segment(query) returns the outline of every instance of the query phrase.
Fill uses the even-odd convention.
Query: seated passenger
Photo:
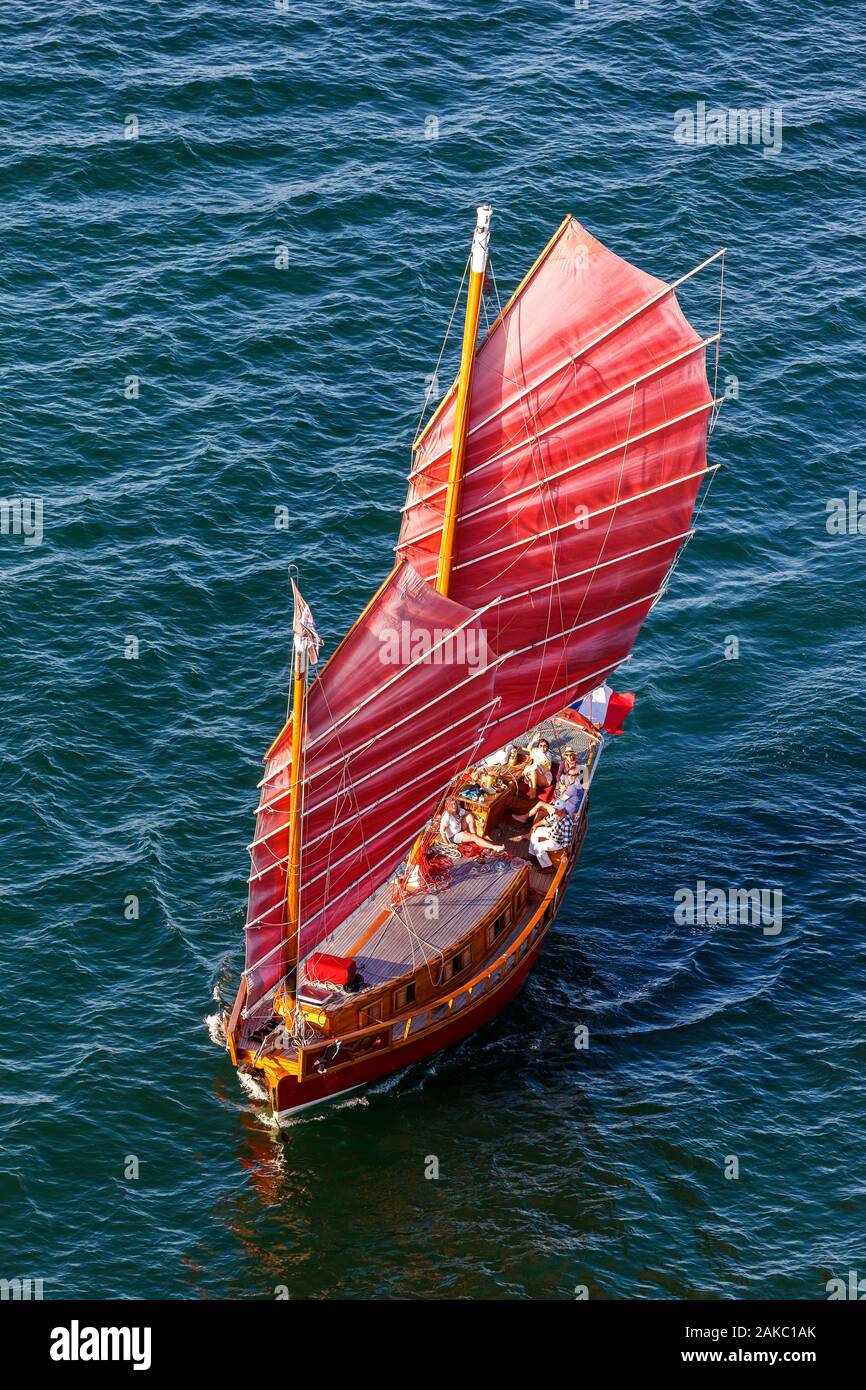
[[[587,782],[587,773],[585,768],[578,765],[574,750],[566,747],[556,780],[553,806],[563,809],[572,816],[578,811],[583,799]],[[523,823],[536,816],[539,811],[549,809],[544,801],[538,801],[525,815],[514,815],[513,820]]]
[[[550,812],[542,823],[534,826],[530,836],[530,853],[534,855],[542,868],[548,869],[553,867],[548,851],[553,850],[567,849],[571,841],[573,822],[573,818],[565,808],[558,805],[546,808]]]
[[[574,750],[567,747],[563,753],[563,758],[557,777],[554,798],[554,805],[562,805],[572,816],[576,813],[582,802],[588,782],[587,768],[579,765]]]
[[[446,801],[444,811],[440,819],[439,830],[440,837],[445,843],[456,845],[464,843],[471,843],[481,848],[501,853],[505,851],[506,847],[476,834],[476,824],[473,816],[460,808],[456,798],[451,797]]]
[[[537,738],[530,741],[527,751],[529,752],[531,761],[524,771],[523,775],[532,796],[538,796],[539,786],[548,787],[552,784],[553,776],[553,768],[548,740],[544,738]]]

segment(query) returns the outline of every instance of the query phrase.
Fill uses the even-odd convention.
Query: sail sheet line
[[[715,397],[717,388],[722,330],[724,283],[725,269],[725,256],[723,255],[721,260],[720,279],[718,327],[714,371],[713,396]],[[711,417],[708,434],[712,436],[721,408],[721,404]]]
[[[467,438],[494,422],[519,403],[527,395],[544,385],[552,378],[575,364],[584,356],[648,310],[658,304],[668,295],[675,292],[677,288],[726,253],[726,248],[721,248],[716,252],[677,280],[663,286],[659,291],[634,309],[628,314],[549,370],[536,382],[525,388],[516,396],[470,427]],[[427,469],[447,457],[449,449],[444,449],[410,472],[407,479],[411,483],[415,478],[423,475]],[[447,403],[453,393],[453,385],[431,418],[424,432],[415,442],[413,450],[417,449],[439,412]]]
[[[571,414],[544,427],[534,435],[520,439],[508,445],[497,453],[466,470],[464,477],[469,478],[504,460],[510,455],[520,451],[568,425],[602,405],[607,403],[631,389],[677,365],[700,350],[704,350],[720,339],[722,334],[718,333],[692,344],[682,352],[662,363],[655,366],[649,371],[582,406]],[[407,501],[400,510],[404,514],[431,501],[446,491],[447,484],[438,484],[424,494]]]
[[[415,784],[447,764],[454,762],[455,757],[462,757],[478,744],[478,734],[474,739],[458,749],[456,754],[452,754],[429,767],[413,778],[405,780],[401,785],[403,790]],[[259,873],[251,875],[247,882],[259,881],[276,868],[283,865],[288,861],[286,856],[264,867]],[[364,809],[367,813],[393,799],[393,794],[390,790],[386,795],[368,803]],[[341,821],[341,828],[348,828],[354,820],[359,819],[359,812]],[[306,844],[308,850],[325,838],[320,835]],[[315,883],[322,875],[321,873],[308,879],[309,884]],[[361,784],[350,784],[353,790]],[[407,815],[415,808],[410,807]],[[380,833],[385,833],[386,826]]]
[[[401,667],[392,677],[334,723],[310,740],[308,747],[308,752],[349,720],[355,717],[363,708],[412,671],[420,664],[430,664],[430,657],[448,642],[453,642],[455,636],[461,631],[477,620],[496,603],[494,598],[476,611],[468,613],[467,617],[453,627],[438,641],[427,647],[422,655]],[[290,759],[268,771],[258,784],[261,788],[289,767]]]
[[[438,373],[445,351],[471,262],[471,248],[464,267],[463,275],[460,282],[438,356],[425,397],[413,437],[417,438],[422,425],[425,413],[438,378]]]
[[[507,496],[509,502],[569,475],[621,449],[626,445],[637,444],[693,417],[712,409],[717,402],[712,399],[678,416],[674,417],[629,438],[622,440],[587,458],[578,461],[512,492]],[[437,535],[443,529],[441,524],[413,535],[394,547],[398,551],[409,548]],[[460,515],[458,521],[464,522],[503,505],[500,498],[495,499]],[[531,445],[536,441],[527,439],[526,444]]]
[[[416,751],[425,747],[430,743],[441,742],[444,734],[470,719],[476,719],[489,707],[497,703],[497,697],[483,705],[477,710],[472,711],[456,720],[452,715],[446,727],[437,730],[427,738],[413,745]],[[250,852],[260,845],[266,843],[274,834],[278,834],[281,828],[277,827],[256,839],[247,847]],[[403,753],[387,762],[378,765],[376,770],[377,775],[391,767],[397,766],[403,759]],[[324,798],[318,803],[318,807],[323,807],[335,800],[343,793],[339,790],[330,796]],[[377,734],[375,738],[368,741],[364,749],[352,750],[349,756],[354,757],[379,740],[381,736]],[[269,804],[270,808],[291,792],[289,787]],[[506,654],[487,666],[488,671],[494,666],[506,660],[510,654]],[[414,719],[418,716],[414,713],[398,722],[403,723],[410,719]],[[307,842],[308,848],[318,842],[314,839]],[[389,729],[389,734],[399,726],[396,724]],[[437,703],[442,696],[429,704]],[[449,696],[453,692],[444,692]],[[344,760],[344,764],[348,762],[348,757]],[[317,770],[314,776],[319,775]]]

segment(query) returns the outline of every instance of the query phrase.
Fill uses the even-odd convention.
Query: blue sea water
[[[0,535],[4,797],[0,803],[2,1276],[44,1278],[46,1297],[139,1298],[389,1297],[593,1298],[823,1298],[831,1275],[866,1274],[864,1131],[864,537],[849,490],[863,492],[864,156],[863,10],[850,4],[429,1],[107,5],[40,1],[0,13],[0,405],[3,497],[43,498],[42,543]],[[728,245],[720,380],[731,391],[710,444],[720,470],[693,540],[621,681],[638,692],[636,714],[601,766],[581,866],[529,986],[496,1024],[441,1060],[274,1137],[211,1036],[240,971],[248,843],[262,755],[285,712],[288,649],[286,563],[296,562],[329,649],[389,568],[413,432],[462,271],[476,201],[494,203],[493,267],[504,297],[569,210],[612,249],[669,279]],[[673,895],[696,884],[781,890],[783,929],[677,922]],[[782,147],[678,143],[675,113],[707,108],[762,108]],[[719,277],[711,271],[684,286],[682,303],[698,328],[715,331]],[[844,499],[854,525],[827,530],[830,499]]]

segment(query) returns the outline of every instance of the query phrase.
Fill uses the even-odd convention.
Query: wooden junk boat
[[[721,334],[703,340],[688,324],[674,295],[677,286],[654,278],[608,251],[569,215],[477,347],[479,316],[487,278],[490,207],[479,207],[471,249],[459,377],[416,439],[394,568],[312,682],[307,675],[320,650],[312,616],[295,586],[292,715],[268,751],[251,854],[245,969],[225,1030],[232,1063],[264,1084],[277,1122],[425,1058],[468,1036],[502,1009],[526,980],[565,893],[587,829],[589,786],[610,733],[616,732],[632,697],[612,696],[605,679],[625,659],[689,537],[698,494],[716,466],[707,466],[706,437],[718,403],[707,383],[706,350]],[[543,802],[529,823],[513,820]]]

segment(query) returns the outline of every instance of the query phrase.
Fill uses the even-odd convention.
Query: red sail
[[[449,594],[470,609],[493,603],[485,618],[490,643],[505,658],[495,681],[501,704],[494,739],[503,740],[590,689],[626,656],[688,532],[696,496],[706,471],[706,431],[712,399],[706,380],[704,340],[688,325],[669,286],[632,266],[604,247],[572,218],[567,218],[478,351]],[[397,553],[432,581],[439,551],[454,410],[453,389],[418,440]]]
[[[302,828],[301,957],[308,952],[391,874],[434,809],[439,793],[460,769],[592,689],[625,658],[689,531],[696,496],[706,472],[706,430],[712,401],[706,380],[704,343],[685,321],[671,287],[619,259],[569,217],[517,292],[477,354],[449,599],[432,588],[440,545],[454,409],[453,389],[418,440],[398,548],[398,566],[310,688]],[[285,729],[268,756],[252,853],[247,936],[247,1005],[252,1006],[283,978],[290,963],[285,918],[290,732]]]
[[[483,618],[433,590],[406,564],[396,569],[310,688],[302,825],[301,906],[301,953],[302,957],[387,878],[404,856],[439,796],[456,774],[476,757],[493,713],[493,654],[484,647]],[[267,759],[253,845],[246,938],[248,1008],[284,977],[290,960],[286,937],[286,862],[288,835],[291,735],[285,728]]]

